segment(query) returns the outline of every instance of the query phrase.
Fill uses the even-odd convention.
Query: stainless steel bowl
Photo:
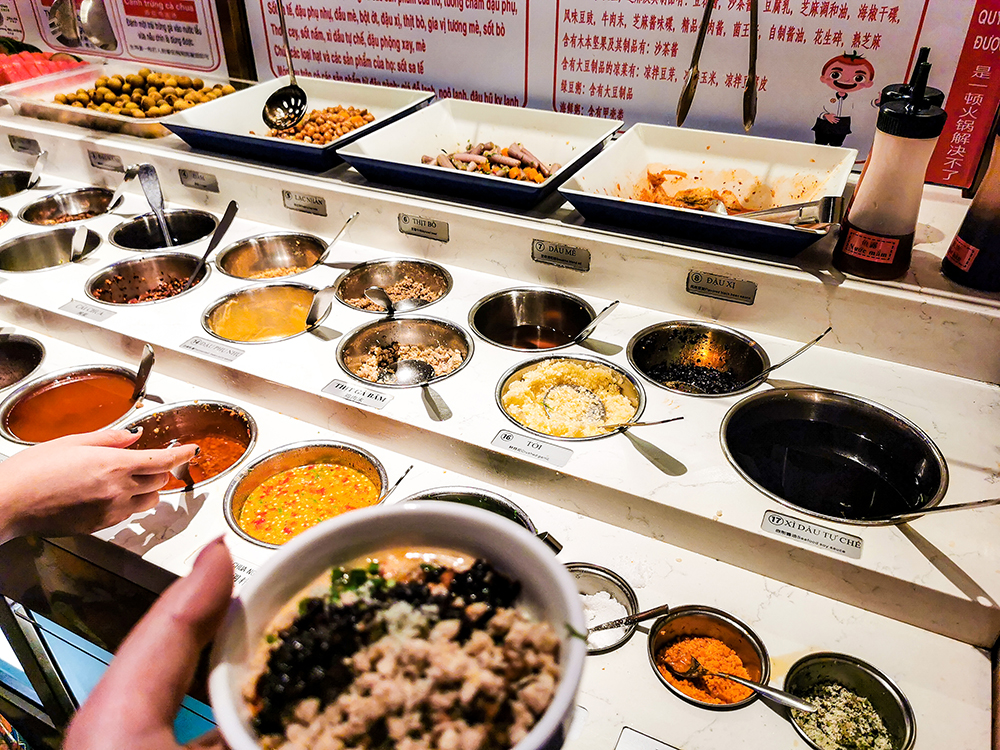
[[[759,393],[741,400],[726,415],[721,426],[721,441],[726,457],[746,481],[777,502],[818,518],[856,525],[884,525],[892,522],[866,519],[934,507],[943,497],[948,487],[948,468],[943,455],[926,433],[905,418],[876,403],[843,393],[814,388],[796,388]]]
[[[178,253],[169,253],[121,261],[100,271],[89,279],[86,285],[86,293],[92,299],[112,305],[143,305],[166,301],[186,294],[207,278],[209,271],[208,264],[204,265],[190,288],[182,293],[181,288],[194,271],[200,259],[196,256]],[[173,293],[160,297],[138,301],[143,296],[168,286]]]
[[[48,269],[71,262],[73,236],[76,231],[76,227],[66,227],[18,237],[0,245],[0,270],[8,272],[28,272]],[[101,245],[101,236],[92,230],[88,229],[82,257],[87,257]]]
[[[657,654],[674,641],[683,637],[708,637],[720,640],[739,656],[751,680],[766,685],[770,676],[770,663],[767,649],[759,636],[744,623],[726,612],[711,607],[698,605],[686,605],[674,609],[651,625],[648,642],[648,656],[653,670],[663,685],[682,700],[697,706],[713,710],[734,710],[753,703],[759,695],[752,691],[749,697],[731,704],[715,704],[703,702],[685,694],[668,681],[657,665]]]
[[[362,473],[372,481],[378,489],[380,496],[384,496],[387,485],[387,475],[381,462],[366,450],[346,443],[330,442],[305,442],[281,447],[264,455],[243,469],[230,485],[224,498],[224,512],[227,523],[238,536],[254,544],[273,549],[281,546],[256,539],[241,528],[237,520],[248,497],[258,486],[271,477],[281,472],[300,466],[317,463],[330,463],[343,465]]]
[[[13,386],[28,378],[37,370],[45,356],[44,346],[34,338],[18,334],[0,334],[0,390]]]
[[[449,293],[453,283],[451,275],[441,266],[421,259],[400,258],[374,260],[357,265],[350,269],[337,280],[335,293],[338,300],[354,309],[364,309],[352,304],[350,300],[367,300],[364,296],[364,290],[374,285],[386,290],[407,278],[426,286],[435,297],[429,301],[414,298],[402,299],[394,304],[396,312],[404,313],[425,307],[438,301]],[[383,313],[383,309],[379,308],[368,312]]]
[[[247,456],[255,444],[257,436],[257,426],[255,420],[243,408],[224,402],[199,400],[169,405],[154,412],[143,415],[129,422],[124,428],[142,427],[142,435],[131,447],[137,449],[154,449],[166,447],[171,441],[176,440],[183,444],[197,443],[207,437],[223,436],[244,446],[243,454],[235,463],[209,478],[193,484],[192,488],[198,488],[229,472]],[[160,492],[177,492],[188,488],[177,488]]]
[[[365,384],[393,388],[407,388],[420,386],[375,381],[357,374],[365,365],[373,349],[390,346],[394,343],[430,347],[442,346],[458,350],[462,356],[462,363],[452,372],[435,376],[425,382],[434,383],[456,374],[467,365],[473,353],[473,342],[471,337],[460,327],[448,321],[427,317],[383,319],[358,327],[342,338],[337,349],[337,361],[349,376]]]
[[[120,224],[111,231],[108,238],[111,243],[120,248],[128,250],[157,250],[168,249],[154,213],[142,214]],[[186,209],[170,209],[164,211],[165,219],[171,235],[175,242],[172,248],[178,248],[198,241],[212,234],[219,220],[208,212]]]
[[[291,326],[267,332],[266,325],[279,326],[288,321],[288,307],[293,306],[298,309],[304,307],[307,311],[317,291],[314,287],[296,283],[285,283],[253,286],[238,290],[218,300],[208,307],[202,316],[202,324],[205,330],[223,340],[244,344],[261,344],[289,339],[307,332],[304,313],[301,329]],[[226,335],[226,315],[239,314],[254,322],[254,330],[263,333],[258,337],[238,338]],[[328,312],[316,324],[322,323]]]
[[[566,568],[574,578],[581,596],[590,596],[604,592],[624,607],[627,615],[633,615],[640,611],[637,596],[631,585],[617,573],[605,567],[589,563],[574,562],[566,564]],[[633,623],[621,629],[622,633],[619,639],[604,646],[592,646],[588,643],[587,653],[591,655],[603,654],[616,650],[628,642],[636,631],[637,625]]]
[[[31,203],[22,208],[17,217],[27,223],[39,225],[74,225],[93,217],[65,221],[60,218],[93,212],[95,216],[106,212],[114,193],[110,189],[99,187],[88,187],[54,193]]]
[[[401,502],[418,501],[438,501],[459,503],[483,509],[511,520],[537,536],[557,554],[561,551],[562,545],[547,532],[539,532],[529,516],[517,505],[506,497],[484,489],[469,487],[454,486],[432,489],[417,493],[406,498]]]
[[[916,722],[910,703],[900,689],[885,675],[870,664],[849,655],[827,652],[806,655],[792,665],[784,679],[784,690],[798,696],[803,696],[816,684],[824,682],[835,682],[868,699],[882,720],[891,738],[893,750],[909,750],[914,746],[916,735]],[[820,750],[820,746],[808,737],[796,721],[793,712],[789,712],[789,718],[795,729],[810,748]]]
[[[122,376],[134,382],[136,377],[136,372],[123,367],[112,365],[93,365],[91,366],[70,368],[45,375],[23,384],[9,393],[0,405],[0,435],[9,440],[24,445],[31,445],[35,442],[26,440],[14,434],[9,428],[9,416],[12,409],[29,396],[46,387],[76,380],[95,373],[105,373]],[[125,420],[143,398],[145,391],[144,389],[133,402],[132,406],[123,413],[100,427],[108,428]]]
[[[28,185],[31,175],[31,171],[17,170],[8,170],[4,171],[0,171],[0,198],[12,196],[22,192],[28,189]]]
[[[738,331],[718,324],[689,320],[678,320],[656,324],[639,331],[627,345],[627,355],[630,363],[647,380],[657,386],[672,392],[695,396],[720,397],[746,392],[760,384],[759,375],[771,365],[768,356],[758,343]],[[690,367],[708,368],[725,374],[732,385],[744,384],[736,389],[724,389],[719,393],[705,393],[686,385],[684,379],[676,380],[678,373],[685,375]]]
[[[616,431],[586,437],[567,437],[554,435],[531,428],[518,421],[508,412],[503,403],[503,399],[512,383],[544,363],[563,360],[582,363],[586,366],[600,365],[623,377],[621,386],[623,394],[635,404],[635,412],[627,421],[635,421],[639,419],[645,407],[646,401],[645,393],[639,381],[628,371],[606,360],[596,357],[579,355],[569,356],[552,355],[538,357],[519,364],[507,371],[499,380],[495,392],[495,400],[502,413],[514,424],[527,431],[546,438],[571,441],[581,441],[601,439],[616,434]]]
[[[312,235],[299,233],[273,233],[247,238],[231,244],[217,254],[215,262],[221,272],[231,277],[254,280],[294,276],[314,267],[325,250],[326,244],[320,239]],[[269,275],[259,275],[279,271],[288,271]]]
[[[513,288],[493,293],[479,300],[470,310],[469,322],[474,332],[491,343],[505,349],[520,351],[551,350],[564,348],[571,345],[574,339],[594,318],[596,314],[592,306],[580,297],[561,290],[542,288]]]

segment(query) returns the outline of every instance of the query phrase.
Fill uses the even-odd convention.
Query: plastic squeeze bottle
[[[833,265],[843,272],[870,279],[887,280],[904,276],[910,265],[914,236],[927,166],[947,117],[943,109],[926,101],[924,95],[930,64],[923,61],[916,72],[912,94],[909,98],[888,102],[880,107],[873,146],[847,211],[833,255]]]
[[[979,290],[993,292],[1000,291],[1000,142],[1000,134],[996,134],[988,168],[968,210],[963,222],[942,263],[942,271],[946,277],[962,285]]]

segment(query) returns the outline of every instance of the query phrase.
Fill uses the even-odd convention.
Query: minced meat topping
[[[396,581],[385,577],[377,562],[355,569],[335,568],[329,594],[303,598],[291,623],[268,636],[267,664],[245,692],[254,725],[264,748],[286,750],[339,750],[348,748],[416,750],[474,750],[512,747],[528,733],[552,701],[559,677],[559,636],[550,624],[534,620],[523,607],[515,605],[521,586],[479,559],[465,571],[424,563],[417,574]]]

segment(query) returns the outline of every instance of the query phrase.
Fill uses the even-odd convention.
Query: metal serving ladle
[[[670,605],[664,604],[653,608],[587,628],[589,632],[593,632],[617,628],[624,627],[657,617],[668,614],[670,610]]]
[[[138,177],[145,196],[153,213],[158,221],[159,227],[164,238],[166,246],[174,246],[174,241],[171,235],[164,213],[164,201],[161,186],[155,168],[150,164],[140,164],[138,171]]]
[[[112,196],[106,209],[107,213],[113,212],[124,199],[124,190],[127,184],[138,176],[141,165],[135,164],[127,168],[121,181]]]
[[[934,507],[925,509],[877,517],[866,517],[864,521],[887,522],[904,523],[930,514],[994,506],[1000,504],[1000,497],[996,498]]]
[[[701,665],[696,658],[692,656],[688,668],[683,671],[677,670],[667,660],[660,661],[674,677],[685,680],[698,679],[708,676],[720,677],[735,682],[756,692],[765,698],[782,705],[811,714],[817,710],[815,706],[802,700],[791,694],[784,691],[727,673],[710,670]]]
[[[220,242],[231,224],[239,208],[238,202],[231,199],[223,216],[219,222],[212,236],[204,253],[196,265],[194,270],[182,288],[181,292],[187,291],[193,284],[198,276],[204,268],[208,258]]]
[[[276,130],[286,130],[292,128],[302,120],[306,113],[307,103],[307,96],[305,91],[297,85],[290,49],[283,5],[284,0],[277,0],[278,12],[283,43],[290,80],[289,84],[279,88],[270,95],[265,102],[262,112],[262,118],[265,124],[269,127]]]

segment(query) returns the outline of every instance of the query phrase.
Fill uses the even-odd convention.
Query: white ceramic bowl
[[[570,635],[570,630],[586,633],[583,610],[575,581],[544,544],[523,528],[491,512],[450,503],[426,501],[358,510],[318,525],[284,545],[248,582],[232,605],[213,648],[209,690],[214,716],[231,750],[260,750],[241,693],[251,675],[249,667],[251,656],[276,612],[326,569],[380,549],[403,545],[452,547],[483,558],[522,584],[521,601],[540,618],[552,623],[562,638],[560,662],[562,675],[552,703],[529,734],[516,746],[518,750],[555,749],[561,746],[569,728],[586,652],[585,640]]]

